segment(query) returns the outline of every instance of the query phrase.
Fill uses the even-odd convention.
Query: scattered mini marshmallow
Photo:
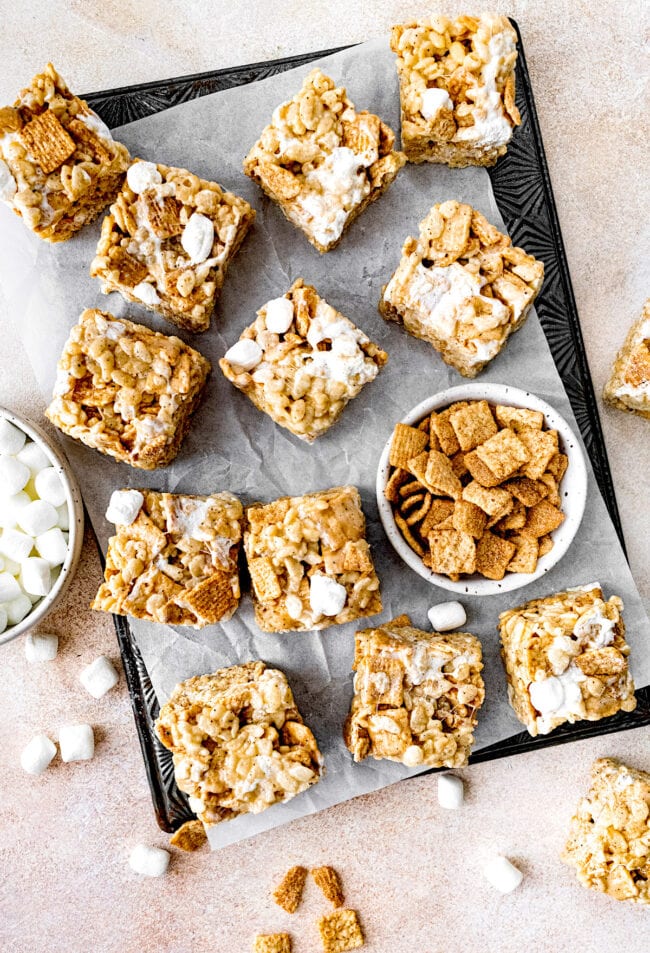
[[[43,469],[36,474],[34,478],[34,484],[37,495],[43,500],[51,504],[56,508],[64,503],[66,499],[66,495],[65,488],[55,467],[50,466]]]
[[[86,689],[94,698],[99,699],[118,683],[119,679],[119,674],[108,658],[101,655],[80,672],[79,678],[82,684]]]
[[[58,636],[49,634],[27,634],[25,641],[25,654],[27,661],[31,663],[51,661],[57,656],[58,648]]]
[[[32,501],[19,512],[18,517],[18,525],[23,531],[33,537],[37,536],[56,526],[58,521],[58,514],[56,508],[50,503],[44,500],[38,499]]]
[[[428,618],[433,629],[438,632],[445,632],[457,629],[466,623],[466,613],[461,603],[456,601],[448,601],[431,607],[428,611]]]
[[[280,297],[267,302],[265,321],[267,330],[272,333],[282,334],[288,330],[294,318],[294,307],[292,302],[285,297]]]
[[[464,785],[462,779],[450,774],[443,774],[438,776],[438,801],[440,806],[446,809],[457,809],[461,807],[464,801]]]
[[[36,549],[40,556],[48,562],[51,568],[61,564],[65,561],[68,550],[68,538],[58,526],[50,529],[36,537],[35,543]]]
[[[257,342],[247,338],[243,338],[235,343],[224,355],[226,361],[245,370],[250,370],[258,365],[262,359],[263,353],[261,348]]]
[[[113,491],[105,515],[106,520],[114,524],[130,525],[136,520],[144,501],[144,496],[139,490],[125,489]]]
[[[0,485],[4,494],[10,496],[17,493],[23,489],[31,477],[31,472],[28,466],[11,456],[0,456]]]
[[[56,745],[44,734],[36,734],[23,750],[20,757],[21,765],[24,771],[32,775],[37,776],[43,773],[56,755]]]
[[[154,877],[159,877],[166,873],[169,863],[170,857],[170,853],[162,848],[152,847],[142,844],[138,844],[133,849],[129,857],[129,865],[133,871],[143,876]]]
[[[0,634],[4,632],[7,627],[8,620],[7,617],[7,612],[4,606],[0,606]]]
[[[504,856],[498,855],[494,857],[483,866],[483,871],[484,875],[490,884],[502,893],[508,893],[517,888],[523,879],[523,873],[517,868]]]
[[[62,726],[59,731],[59,742],[62,760],[68,762],[93,759],[94,753],[94,734],[91,724],[78,724]]]
[[[20,511],[32,501],[29,496],[23,489],[17,493],[9,496],[4,496],[0,497],[0,527],[7,529],[15,528]]]
[[[28,557],[34,545],[34,541],[32,536],[16,529],[5,529],[0,536],[0,552],[14,562],[19,563]]]
[[[29,557],[21,563],[20,582],[26,594],[37,596],[44,596],[48,594],[52,588],[51,569],[49,562],[41,557]]]
[[[26,441],[26,433],[12,424],[5,417],[0,417],[0,454],[15,455],[22,449]]]
[[[50,459],[47,455],[37,443],[30,441],[16,454],[16,458],[22,463],[28,466],[33,476],[40,471],[52,465]]]
[[[7,615],[7,621],[9,625],[15,625],[22,621],[32,609],[32,602],[28,595],[21,593],[21,594],[3,605]]]
[[[315,573],[310,580],[310,604],[313,612],[317,615],[324,615],[330,617],[336,616],[342,610],[347,598],[347,591],[345,587],[323,573]]]
[[[0,603],[5,603],[15,598],[21,594],[21,588],[17,579],[8,572],[4,571],[0,573]]]
[[[70,527],[69,512],[67,503],[57,508],[58,517],[57,524],[60,529],[64,531],[68,531]]]

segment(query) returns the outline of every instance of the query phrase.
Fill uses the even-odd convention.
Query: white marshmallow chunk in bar
[[[56,746],[45,734],[39,734],[34,736],[23,750],[20,759],[21,765],[24,771],[32,775],[37,776],[43,773],[56,755]]]
[[[67,557],[68,545],[68,540],[59,527],[55,527],[37,536],[35,542],[36,548],[40,556],[48,562],[51,567],[57,566],[63,563]]]
[[[27,634],[25,641],[25,655],[28,662],[33,663],[51,661],[57,656],[58,648],[58,636],[47,634]]]
[[[3,605],[7,615],[7,620],[9,625],[16,625],[24,619],[32,609],[32,602],[28,595],[23,593]]]
[[[443,774],[438,777],[438,801],[441,807],[452,810],[460,808],[464,801],[464,785],[462,779],[450,774]]]
[[[456,630],[465,625],[467,619],[465,610],[460,602],[454,601],[449,601],[431,607],[428,611],[428,616],[431,626],[435,631],[442,632]]]
[[[45,452],[37,443],[30,441],[16,455],[16,459],[28,466],[33,476],[40,471],[52,465],[51,461]]]
[[[43,533],[57,524],[58,520],[58,514],[56,508],[50,503],[44,500],[34,500],[20,511],[18,519],[18,524],[22,530],[34,537]]]
[[[328,617],[336,616],[344,607],[347,597],[347,589],[343,586],[323,573],[315,573],[310,579],[310,604],[313,612],[317,615],[324,615]]]
[[[65,489],[58,473],[55,467],[51,466],[45,468],[37,473],[34,479],[34,486],[39,497],[55,507],[62,505],[66,499],[66,494]]]
[[[266,312],[265,321],[267,330],[272,333],[283,334],[289,329],[294,317],[294,307],[292,302],[285,297],[280,297],[269,301],[266,305]]]
[[[59,741],[62,760],[68,762],[93,759],[94,753],[94,733],[91,725],[87,724],[65,725],[59,730]]]
[[[48,594],[52,587],[51,571],[49,562],[41,557],[30,557],[23,561],[21,568],[20,581],[25,592],[29,595],[40,596],[44,596]]]
[[[25,433],[11,423],[5,418],[0,416],[0,454],[15,455],[24,447],[27,438]]]
[[[133,871],[143,876],[154,877],[159,877],[165,874],[169,864],[170,856],[169,852],[163,849],[149,846],[142,844],[138,844],[132,849],[129,859],[129,865]]]
[[[105,516],[106,520],[114,524],[131,525],[136,519],[144,501],[144,496],[140,491],[129,489],[113,491],[109,503]]]
[[[12,456],[0,455],[0,487],[4,495],[12,496],[22,490],[30,479],[31,473],[29,467]]]
[[[224,355],[225,360],[236,366],[241,367],[245,370],[250,370],[259,364],[262,359],[263,353],[261,348],[257,342],[247,338],[243,338],[235,343]]]
[[[488,882],[499,891],[503,893],[509,893],[518,887],[523,879],[523,873],[510,862],[506,857],[498,855],[494,857],[484,865],[483,870],[484,875]]]
[[[83,686],[94,698],[99,699],[115,686],[119,680],[119,674],[108,658],[102,655],[97,658],[85,668],[81,672],[79,678]]]

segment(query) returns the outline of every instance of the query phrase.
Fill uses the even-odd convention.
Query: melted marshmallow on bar
[[[310,226],[317,241],[321,244],[326,245],[339,238],[352,209],[357,206],[370,191],[371,187],[364,170],[366,157],[357,154],[349,147],[337,147],[327,156],[322,164],[305,176],[305,181],[309,188],[307,195],[297,197],[296,201],[300,206],[312,219]]]
[[[502,59],[515,50],[515,43],[510,33],[505,31],[494,34],[489,41],[490,60],[483,65],[481,73],[482,85],[476,87],[471,91],[476,105],[485,115],[478,116],[476,110],[472,113],[475,123],[471,126],[461,127],[454,136],[454,141],[471,141],[481,145],[497,147],[507,144],[512,136],[512,127],[504,112],[502,97],[497,88],[496,81]]]
[[[308,368],[313,375],[320,376],[345,383],[374,380],[378,373],[378,367],[373,361],[369,361],[360,345],[368,342],[368,338],[348,320],[338,316],[333,308],[321,300],[317,306],[316,313],[307,332],[307,340],[312,348],[311,361]],[[318,345],[326,340],[331,341],[331,350],[319,350]]]

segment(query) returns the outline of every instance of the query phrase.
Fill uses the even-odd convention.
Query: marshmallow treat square
[[[358,490],[352,486],[343,486],[298,497],[285,497],[270,503],[253,505],[247,509],[248,528],[245,533],[244,544],[251,579],[256,623],[265,632],[310,631],[380,613],[382,608],[378,580],[365,534],[365,519]]]
[[[186,170],[136,159],[129,169],[120,194],[104,220],[95,258],[91,266],[91,275],[100,279],[104,293],[118,291],[126,298],[161,314],[183,329],[196,332],[208,329],[216,298],[224,282],[226,271],[255,217],[255,212],[246,201],[227,191],[214,182],[206,181]]]

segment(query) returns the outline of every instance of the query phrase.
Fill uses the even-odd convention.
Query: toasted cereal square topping
[[[496,434],[498,429],[489,405],[486,400],[471,403],[453,412],[450,416],[450,421],[460,445],[461,451],[469,451],[474,449]]]
[[[311,872],[314,880],[325,896],[335,907],[341,907],[345,901],[340,878],[337,872],[331,866],[322,866],[317,868],[313,868]]]
[[[259,935],[255,937],[253,949],[253,953],[291,953],[292,949],[291,938],[289,934],[284,933],[272,934]]]
[[[476,544],[471,536],[453,529],[446,530],[434,529],[428,538],[431,556],[431,569],[435,572],[446,574],[472,573],[476,571]]]
[[[364,940],[356,911],[349,909],[339,909],[320,918],[318,924],[324,953],[343,953],[363,946]]]
[[[75,142],[61,124],[55,113],[51,109],[47,110],[31,119],[20,131],[20,136],[28,151],[38,163],[45,174],[51,173],[66,161],[73,153],[76,147]]]
[[[511,476],[521,467],[529,461],[530,455],[526,447],[516,434],[510,428],[505,428],[479,446],[475,452],[483,464],[488,467],[499,483]]]
[[[280,906],[288,913],[295,913],[301,901],[304,887],[307,876],[307,869],[302,866],[298,865],[292,867],[287,871],[282,880],[274,891],[273,895],[276,903]]]

